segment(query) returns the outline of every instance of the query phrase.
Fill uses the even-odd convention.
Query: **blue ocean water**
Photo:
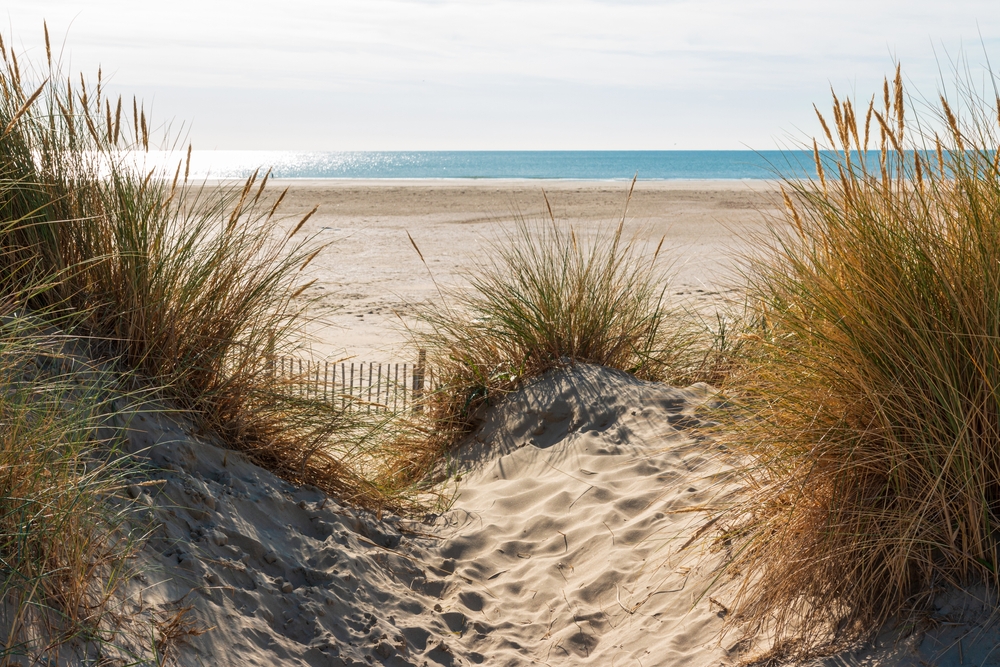
[[[192,158],[192,176],[200,178],[246,178],[258,168],[271,169],[273,177],[300,179],[560,179],[583,180],[630,180],[636,173],[640,180],[702,179],[773,179],[780,175],[794,177],[814,175],[813,157],[810,151],[424,151],[364,152],[224,151],[194,151]]]

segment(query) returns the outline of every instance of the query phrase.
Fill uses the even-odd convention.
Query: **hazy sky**
[[[924,93],[933,96],[939,86],[938,67],[951,68],[949,59],[963,52],[977,67],[988,53],[1000,68],[1000,13],[995,0],[825,0],[241,0],[73,0],[7,0],[4,39],[44,59],[41,24],[44,17],[69,69],[95,73],[99,63],[118,90],[146,98],[158,120],[189,124],[195,148],[334,150],[484,149],[771,149],[788,137],[816,130],[811,103],[827,104],[829,87],[868,98],[898,57],[908,78]]]

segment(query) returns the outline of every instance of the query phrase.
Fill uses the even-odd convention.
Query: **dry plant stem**
[[[731,440],[754,462],[744,470],[750,499],[729,511],[730,536],[740,544],[729,567],[743,576],[733,609],[750,634],[767,630],[775,640],[775,654],[799,655],[871,633],[893,616],[926,604],[936,584],[985,580],[997,586],[1000,497],[1000,202],[1000,181],[995,158],[998,128],[995,104],[978,97],[971,86],[962,87],[966,111],[962,117],[942,98],[936,117],[908,120],[899,70],[893,82],[886,81],[881,110],[873,103],[860,119],[849,100],[834,100],[833,122],[820,115],[830,146],[815,149],[819,181],[789,180],[784,197],[788,218],[774,222],[769,238],[756,239],[760,249],[750,272],[750,299],[756,326],[747,332],[741,360],[727,386],[748,413]],[[866,153],[871,127],[878,136],[877,160]]]

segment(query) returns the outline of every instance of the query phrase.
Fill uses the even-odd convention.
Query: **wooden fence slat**
[[[268,359],[268,368],[283,389],[292,396],[299,396],[335,404],[339,401],[341,410],[362,409],[369,413],[421,410],[421,397],[427,390],[434,390],[434,375],[426,365],[426,354],[421,351],[415,364],[403,363],[349,362],[332,362],[328,360],[282,355],[277,355]],[[339,385],[337,379],[338,365],[340,374]]]
[[[378,367],[377,375],[376,396],[376,403],[381,405],[382,399],[381,391],[382,381],[382,364],[380,363]]]

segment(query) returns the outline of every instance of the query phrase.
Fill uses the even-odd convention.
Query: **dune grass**
[[[569,225],[557,221],[550,213],[549,220],[534,222],[519,218],[488,247],[487,256],[468,272],[469,289],[439,289],[439,300],[421,309],[413,335],[413,345],[426,350],[435,389],[423,398],[423,427],[403,450],[395,474],[406,480],[419,479],[455,440],[475,426],[483,408],[493,404],[524,381],[566,364],[591,363],[623,370],[643,379],[686,382],[706,369],[710,358],[699,346],[698,333],[683,310],[667,298],[670,265],[663,253],[664,238],[654,248],[625,235],[625,213],[620,221],[583,238]]]
[[[798,656],[875,632],[889,619],[923,607],[942,583],[998,582],[1000,503],[1000,188],[997,106],[966,86],[961,89],[962,113],[943,97],[920,118],[907,116],[907,97],[898,71],[866,108],[834,97],[832,116],[821,116],[826,141],[814,143],[819,179],[786,181],[786,218],[774,222],[767,238],[757,239],[758,251],[749,274],[754,330],[746,338],[742,359],[726,386],[747,411],[730,439],[752,462],[744,470],[749,500],[728,511],[733,556],[727,567],[743,576],[732,616],[753,634],[765,633],[773,639],[773,656]],[[864,159],[870,141],[878,152],[877,161]]]
[[[190,152],[170,171],[142,168],[154,130],[141,104],[105,97],[100,72],[95,82],[65,80],[50,55],[42,73],[29,74],[11,50],[0,47],[4,65],[0,72],[0,178],[7,186],[0,195],[0,220],[8,221],[0,233],[0,286],[21,290],[32,283],[51,286],[21,303],[28,310],[60,313],[80,333],[95,339],[106,356],[158,386],[181,409],[194,411],[206,431],[216,434],[226,445],[245,452],[257,463],[293,481],[312,483],[347,499],[366,503],[370,489],[329,447],[341,439],[350,450],[358,430],[347,412],[287,390],[273,372],[272,359],[302,342],[301,330],[307,316],[308,263],[321,250],[298,233],[305,219],[290,222],[279,215],[281,198],[266,190],[268,176],[252,176],[242,185],[211,187],[188,182]]]
[[[115,634],[118,590],[131,574],[129,561],[141,540],[141,530],[129,527],[136,517],[133,506],[112,501],[132,471],[132,464],[116,450],[122,431],[108,427],[108,417],[115,412],[108,390],[116,382],[97,368],[82,369],[62,351],[60,341],[42,333],[36,323],[8,312],[0,314],[0,543],[0,622],[5,634],[0,639],[0,665],[19,657],[58,659],[61,645],[73,639],[85,644]]]

